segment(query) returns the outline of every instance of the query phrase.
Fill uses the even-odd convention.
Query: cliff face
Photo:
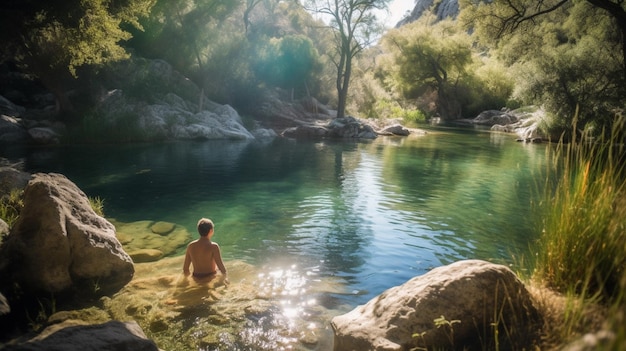
[[[459,4],[458,0],[417,0],[414,8],[410,15],[399,22],[396,26],[397,28],[413,22],[417,20],[426,12],[432,8],[436,16],[436,21],[440,21],[447,18],[456,18],[459,12]]]

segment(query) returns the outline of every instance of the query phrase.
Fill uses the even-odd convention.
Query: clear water
[[[535,179],[544,160],[544,145],[517,144],[511,136],[472,130],[438,130],[419,137],[400,138],[382,137],[369,142],[305,141],[276,140],[269,142],[199,141],[141,145],[75,146],[52,149],[4,150],[9,158],[23,157],[27,171],[60,172],[75,182],[88,196],[104,198],[106,216],[125,222],[144,220],[170,221],[185,226],[195,235],[195,225],[199,217],[211,217],[216,223],[215,241],[219,243],[226,260],[240,259],[260,267],[293,267],[342,280],[348,293],[336,297],[341,303],[354,306],[365,302],[387,289],[438,266],[462,259],[474,258],[509,263],[514,255],[526,253],[535,233],[531,219],[531,197],[539,182]]]
[[[246,279],[263,294],[276,297],[277,307],[270,314],[242,325],[220,326],[218,345],[202,343],[205,337],[215,336],[204,305],[185,310],[183,328],[173,327],[164,332],[153,332],[144,324],[144,330],[165,349],[190,350],[332,350],[333,335],[328,322],[334,316],[365,302],[389,288],[400,284],[435,267],[463,259],[483,259],[506,264],[514,262],[514,256],[526,255],[536,233],[532,218],[531,201],[541,181],[539,176],[545,159],[545,145],[516,143],[510,135],[490,133],[485,131],[440,129],[431,131],[426,135],[404,138],[381,137],[373,141],[293,141],[281,139],[265,142],[199,141],[140,145],[67,146],[52,148],[0,148],[0,155],[13,160],[22,159],[27,172],[60,172],[77,184],[88,196],[104,198],[106,216],[124,222],[149,220],[171,222],[185,226],[193,235],[199,217],[211,217],[217,225],[214,240],[220,244],[228,268],[229,260],[242,260],[259,268],[262,273]],[[179,262],[173,266],[167,260],[141,268],[158,277],[175,277],[180,271],[182,247],[171,260]],[[163,294],[161,284],[148,292],[157,298]],[[301,341],[301,334],[314,335],[313,342]],[[167,314],[169,305],[154,303]],[[221,298],[228,302],[232,291]]]

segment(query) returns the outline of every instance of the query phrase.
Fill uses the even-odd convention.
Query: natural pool
[[[475,258],[511,264],[512,257],[526,254],[536,232],[532,221],[531,196],[542,182],[538,178],[545,159],[545,145],[516,143],[513,136],[476,130],[438,129],[421,136],[400,137],[381,137],[373,141],[357,142],[276,140],[263,142],[203,141],[137,145],[77,146],[52,149],[7,150],[5,158],[23,157],[26,171],[62,172],[88,195],[104,199],[106,216],[124,222],[147,220],[172,222],[184,226],[196,237],[195,225],[199,217],[211,217],[216,224],[215,241],[219,243],[226,261],[242,261],[259,268],[261,278],[282,286],[280,291],[299,296],[296,305],[283,304],[282,316],[303,313],[307,304],[318,304],[331,311],[342,311],[363,303],[384,291],[432,268],[466,258]],[[339,285],[322,293],[308,289],[307,284],[329,280]],[[223,344],[221,350],[264,348]],[[298,348],[295,342],[280,345],[283,349]],[[324,349],[328,344],[320,342],[310,348]],[[328,318],[328,313],[319,313],[319,319]]]

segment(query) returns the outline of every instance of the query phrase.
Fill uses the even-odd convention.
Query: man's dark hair
[[[211,220],[206,218],[203,218],[198,221],[197,228],[200,235],[201,236],[207,236],[211,230],[212,229],[214,228],[214,224]]]

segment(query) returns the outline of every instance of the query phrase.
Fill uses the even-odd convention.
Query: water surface
[[[531,201],[539,183],[536,179],[544,161],[544,145],[516,143],[511,135],[472,130],[434,130],[423,136],[399,137],[381,137],[373,141],[297,141],[281,139],[263,142],[210,141],[178,142],[145,145],[67,146],[52,149],[4,150],[5,157],[23,158],[27,172],[60,172],[75,182],[88,196],[104,198],[105,216],[124,222],[148,220],[172,222],[184,226],[195,236],[195,224],[200,217],[211,217],[216,225],[214,240],[220,244],[225,261],[242,260],[262,269],[267,280],[292,296],[284,299],[282,316],[306,314],[312,304],[336,311],[345,311],[367,301],[387,289],[436,267],[463,259],[481,259],[508,264],[514,261],[513,256],[525,255],[536,234],[532,218]],[[338,286],[322,296],[318,291],[307,297],[307,286],[322,280],[337,282]],[[320,350],[329,345],[323,341],[317,345]],[[263,349],[239,345],[243,349]],[[319,326],[329,321],[315,321]],[[183,247],[174,255],[182,255]]]

